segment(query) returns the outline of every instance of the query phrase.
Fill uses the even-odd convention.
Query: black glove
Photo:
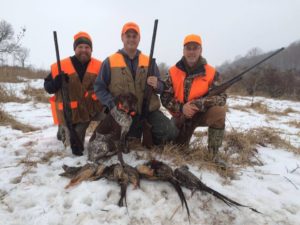
[[[68,74],[67,74],[63,72],[59,74],[54,78],[54,80],[53,81],[55,89],[57,90],[61,89],[62,85],[62,81],[64,78],[67,83],[69,81],[69,77]]]

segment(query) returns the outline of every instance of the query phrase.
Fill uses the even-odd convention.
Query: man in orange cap
[[[100,76],[96,79],[95,88],[96,95],[100,99],[102,103],[108,107],[112,115],[117,115],[118,110],[113,100],[115,97],[122,93],[131,92],[137,97],[138,101],[136,110],[137,114],[133,117],[133,121],[128,134],[129,138],[140,140],[142,133],[141,113],[145,87],[146,83],[151,86],[154,90],[150,101],[149,108],[150,113],[147,119],[152,126],[151,132],[154,144],[161,144],[174,139],[178,133],[176,126],[160,111],[159,112],[160,104],[158,94],[162,93],[163,89],[163,83],[160,79],[160,74],[157,65],[155,64],[154,74],[147,78],[147,73],[149,61],[149,57],[143,54],[138,48],[140,40],[140,28],[136,23],[130,22],[123,26],[121,34],[121,39],[124,47],[113,54],[103,61],[102,67],[100,72]]]
[[[100,120],[104,117],[103,108],[100,102],[98,101],[94,92],[93,86],[101,67],[101,61],[91,57],[92,53],[92,40],[89,34],[85,32],[79,32],[74,37],[73,47],[76,55],[61,60],[61,69],[63,72],[59,75],[57,63],[51,64],[51,73],[45,78],[44,85],[45,90],[50,94],[55,94],[50,100],[54,122],[60,126],[57,134],[57,138],[67,144],[68,144],[69,140],[68,130],[65,124],[63,112],[63,101],[61,92],[62,84],[62,80],[65,79],[67,83],[70,101],[70,105],[72,112],[72,118],[71,118],[73,126],[82,144],[84,144],[84,141],[86,130],[92,120]],[[83,155],[83,149],[79,149],[74,143],[70,143],[73,155]]]
[[[183,44],[183,56],[179,62],[169,69],[169,75],[165,83],[165,89],[161,97],[161,101],[164,107],[166,107],[173,116],[172,119],[180,130],[180,132],[176,140],[178,144],[188,145],[195,128],[199,126],[208,126],[208,149],[215,161],[220,161],[217,156],[217,153],[222,143],[225,125],[225,115],[226,111],[224,106],[226,102],[227,95],[225,94],[209,97],[203,97],[209,90],[211,88],[220,84],[220,77],[218,72],[210,65],[206,61],[202,56],[202,41],[199,35],[192,34],[185,37]]]

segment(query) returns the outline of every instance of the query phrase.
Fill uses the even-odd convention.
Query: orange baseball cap
[[[199,35],[191,34],[189,35],[188,35],[184,38],[184,42],[183,44],[184,46],[189,43],[192,42],[194,42],[200,45],[202,45],[202,41],[200,36]]]
[[[132,22],[129,22],[125,24],[124,25],[122,29],[122,34],[126,33],[128,30],[133,30],[139,34],[140,34],[140,30],[138,25],[136,23]]]

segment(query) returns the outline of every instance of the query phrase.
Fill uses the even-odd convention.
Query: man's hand
[[[184,116],[188,118],[192,118],[199,110],[198,107],[191,102],[187,102],[187,103],[183,105],[183,109],[182,109]]]
[[[69,78],[68,74],[67,74],[63,72],[59,74],[54,78],[54,85],[57,90],[61,89],[62,85],[62,81],[64,78],[67,83],[69,79]]]
[[[200,112],[204,112],[209,108],[213,106],[224,106],[226,103],[227,95],[224,93],[222,93],[222,94],[214,96],[205,97],[198,99],[192,101],[192,104],[196,106],[199,110]]]
[[[158,78],[155,76],[149,76],[147,79],[147,84],[154,88],[155,89],[157,89],[158,82]]]

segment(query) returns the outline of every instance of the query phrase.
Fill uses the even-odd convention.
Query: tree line
[[[275,98],[287,98],[296,100],[300,100],[300,40],[291,44],[283,51],[274,57],[262,64],[260,66],[246,74],[242,81],[233,86],[230,90],[230,92],[238,94],[257,95]],[[226,62],[217,68],[222,73],[223,80],[227,80],[241,72],[270,54],[271,52],[264,53],[258,48],[252,48],[244,57],[238,56],[232,63]]]

